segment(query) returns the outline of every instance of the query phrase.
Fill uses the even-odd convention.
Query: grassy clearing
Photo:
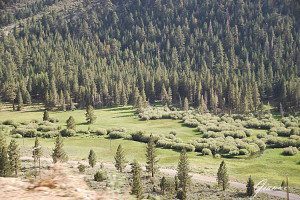
[[[179,137],[184,141],[189,141],[199,137],[194,129],[183,126],[178,120],[171,120],[165,119],[161,120],[141,121],[136,117],[131,107],[123,107],[119,108],[114,108],[95,110],[97,117],[95,124],[89,125],[85,124],[85,111],[81,110],[65,112],[50,112],[50,116],[59,119],[61,125],[65,126],[65,122],[71,114],[75,118],[77,126],[77,130],[84,130],[102,128],[122,127],[129,131],[146,130],[144,131],[162,134],[168,134],[171,130],[176,130],[178,139]],[[267,149],[262,156],[250,159],[226,159],[231,177],[243,182],[245,182],[250,174],[256,182],[266,178],[269,184],[279,186],[287,174],[289,178],[290,185],[300,190],[300,165],[296,163],[300,162],[300,154],[289,157],[281,155],[282,149]],[[110,140],[103,137],[90,137],[84,135],[80,137],[65,138],[65,147],[70,159],[86,159],[90,148],[94,149],[99,159],[105,162],[113,162],[115,152],[118,145],[122,144],[127,153],[127,160],[131,161],[135,158],[142,162],[145,162],[145,144],[137,142],[119,139],[117,140]],[[193,151],[189,156],[193,171],[202,173],[215,175],[221,159],[217,159],[207,156],[200,156]],[[34,119],[42,120],[42,111],[15,112],[5,111],[0,113],[0,121],[11,119],[17,122],[30,121]],[[179,153],[171,150],[162,149],[158,149],[159,158],[160,158],[159,164],[164,166],[173,167],[177,166]],[[24,151],[22,151],[23,155],[30,155],[29,147],[34,144],[34,139],[26,138],[24,139],[17,139]],[[45,153],[49,156],[54,144],[54,139],[41,139],[41,145],[45,148]],[[255,135],[259,132],[255,130]]]

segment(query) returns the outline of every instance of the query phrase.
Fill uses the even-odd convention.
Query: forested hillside
[[[145,101],[152,103],[156,100],[162,100],[163,104],[182,106],[185,97],[191,106],[198,107],[203,111],[207,109],[214,112],[226,111],[248,113],[261,108],[261,104],[269,102],[277,108],[281,104],[285,111],[293,112],[300,109],[300,45],[299,4],[295,1],[257,0],[93,0],[41,0],[25,2],[21,1],[0,1],[0,24],[1,33],[0,40],[0,80],[1,100],[19,104],[20,110],[23,103],[42,102],[49,108],[70,108],[76,103],[79,108],[91,104],[97,107],[128,104],[143,105]]]

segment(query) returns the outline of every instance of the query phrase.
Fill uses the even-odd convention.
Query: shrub
[[[250,152],[246,149],[240,149],[239,151],[239,155],[248,155],[249,153]]]
[[[296,135],[300,136],[300,128],[294,127],[291,129],[290,135]]]
[[[84,171],[85,173],[86,166],[82,164],[79,164],[78,167],[79,172],[83,173]]]
[[[187,119],[185,120],[184,120],[183,124],[189,127],[194,128],[198,126],[199,124],[199,122],[195,119]]]
[[[101,181],[107,180],[108,177],[106,172],[104,171],[99,171],[97,172],[96,172],[94,176],[94,180],[98,182],[103,182]]]
[[[259,133],[257,134],[257,138],[262,139],[260,138],[264,138],[268,135],[267,134],[263,132],[264,133]]]
[[[131,134],[132,140],[146,143],[149,142],[150,138],[151,135],[146,133],[147,132],[142,131],[138,131],[136,132]],[[156,141],[160,138],[158,136],[154,135],[152,135],[154,142],[158,142]]]
[[[15,122],[12,120],[6,120],[1,123],[4,125],[10,125],[14,126]]]
[[[16,138],[20,138],[24,137],[20,134],[15,134],[13,135],[12,136],[12,137]]]
[[[52,123],[58,123],[60,121],[58,119],[54,118],[49,118],[49,120],[48,121]]]
[[[214,138],[223,137],[224,139],[224,134],[221,132],[214,132],[211,131],[207,132],[203,134],[203,138]]]
[[[48,131],[50,132],[46,132],[44,133],[38,132],[38,135],[37,136],[45,138],[52,138],[56,137],[59,133],[58,131]]]
[[[221,157],[221,155],[219,154],[215,154],[215,156],[214,157],[218,159],[222,158]]]
[[[211,156],[212,154],[211,150],[207,148],[203,148],[202,151],[202,155],[207,155]]]
[[[223,133],[225,137],[230,136],[234,138],[238,138],[243,139],[241,138],[246,138],[246,134],[245,132],[240,130],[241,131],[225,131],[221,133]]]
[[[177,132],[173,130],[174,131],[172,131],[168,134],[175,136],[177,135]]]
[[[110,139],[117,139],[121,138],[128,139],[128,140],[132,139],[131,135],[124,132],[114,131],[113,131],[108,134],[108,135]]]
[[[107,129],[107,134],[108,134],[115,131],[118,132],[126,132],[126,129],[121,127],[119,128],[111,128]]]
[[[297,154],[298,153],[298,149],[295,147],[290,146],[285,148],[284,147],[282,154],[286,156],[292,156]]]
[[[51,125],[53,126],[41,125],[37,128],[37,131],[46,132],[58,130],[58,127],[56,126]]]
[[[64,129],[60,131],[61,136],[64,137],[71,137],[75,135],[76,133],[76,131],[72,129]]]
[[[37,130],[33,129],[26,129],[20,128],[16,128],[12,130],[11,133],[14,134],[19,134],[23,136],[21,137],[25,137],[30,138],[36,137],[37,133]]]
[[[175,143],[172,145],[172,149],[176,150],[177,151],[182,151],[184,148],[187,152],[191,152],[195,151],[195,147],[193,145],[185,143]]]
[[[103,135],[107,135],[107,130],[105,129],[97,129],[94,133],[99,136]]]
[[[279,135],[277,136],[288,137],[291,135],[291,130],[284,127],[274,127],[270,129],[271,132],[275,132]]]
[[[253,135],[252,131],[248,130],[245,130],[245,133],[247,137],[249,137]]]

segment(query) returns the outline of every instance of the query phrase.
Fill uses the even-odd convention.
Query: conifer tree
[[[166,184],[166,178],[164,176],[161,178],[160,185],[161,191],[163,195],[165,194]]]
[[[88,107],[87,105],[86,111],[86,115],[85,113],[86,117],[86,120],[88,124],[90,124],[94,123],[97,118],[95,114],[94,113],[94,109],[90,104]]]
[[[225,191],[229,184],[229,181],[227,171],[226,165],[225,161],[222,161],[220,165],[218,170],[217,177],[218,186],[222,188],[223,191]]]
[[[177,175],[179,182],[179,192],[178,197],[181,199],[187,199],[187,194],[189,187],[190,183],[190,179],[189,172],[190,171],[189,167],[189,163],[186,151],[187,150],[183,149],[180,155],[177,170]]]
[[[88,159],[89,161],[89,165],[93,168],[96,164],[97,160],[96,162],[96,156],[95,152],[91,149],[89,153]]]
[[[154,177],[158,169],[157,165],[158,159],[157,161],[156,149],[153,136],[152,137],[152,133],[149,140],[148,144],[147,142],[146,151],[146,168],[147,172],[151,174],[151,177]]]
[[[13,172],[15,176],[17,176],[21,166],[20,155],[20,150],[18,145],[16,141],[17,140],[11,140],[11,141],[8,147],[8,157],[10,165],[10,169],[12,173]]]
[[[71,115],[66,122],[67,124],[67,129],[70,129],[75,130],[76,129],[76,125],[75,120]]]
[[[73,101],[71,97],[70,102],[70,110],[73,111],[75,110],[75,106]]]
[[[143,193],[143,191],[141,177],[142,170],[140,165],[137,160],[133,160],[135,161],[131,164],[131,170],[133,182],[132,183],[132,194],[135,195],[136,195],[137,199],[142,199]]]
[[[17,109],[19,111],[21,111],[23,107],[23,100],[21,91],[19,90],[17,97],[18,102]]]
[[[115,165],[116,169],[120,172],[124,172],[123,171],[126,165],[125,153],[124,152],[122,145],[120,144],[117,149],[115,157]]]
[[[43,114],[43,121],[48,121],[49,119],[49,114],[47,110],[45,110]]]
[[[5,177],[10,175],[10,164],[8,158],[7,146],[5,138],[2,132],[0,132],[0,175],[1,177]]]
[[[63,148],[63,139],[61,135],[60,134],[56,137],[55,144],[55,149],[54,147],[52,156],[53,160],[54,163],[61,162],[65,162],[69,159],[68,158]]]
[[[184,101],[183,110],[186,111],[190,110],[189,109],[189,102],[186,96],[184,99]]]
[[[39,141],[38,136],[37,138],[36,136],[35,141],[33,148],[33,153],[34,165],[36,168],[36,164],[38,161],[39,165],[39,170],[40,168],[40,159],[42,155],[42,151]]]
[[[252,197],[253,196],[255,191],[254,188],[254,182],[251,176],[250,176],[247,182],[246,189],[247,187],[247,192],[246,190],[247,196]]]

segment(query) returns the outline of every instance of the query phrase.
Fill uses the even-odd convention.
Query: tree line
[[[75,9],[58,13],[52,12],[45,14],[40,18],[30,18],[19,24],[7,35],[2,33],[0,37],[0,85],[2,101],[8,101],[16,105],[15,110],[21,110],[23,105],[42,101],[48,109],[72,110],[90,105],[97,107],[120,105],[139,105],[160,101],[166,105],[173,105],[183,107],[186,98],[188,106],[199,107],[202,111],[247,113],[255,111],[264,103],[269,102],[276,107],[282,106],[286,111],[298,111],[300,104],[300,88],[299,73],[300,59],[299,43],[300,39],[298,22],[288,1],[248,1],[244,0],[224,1],[189,0],[149,1],[134,0],[129,2],[104,0],[99,4],[87,0]]]

